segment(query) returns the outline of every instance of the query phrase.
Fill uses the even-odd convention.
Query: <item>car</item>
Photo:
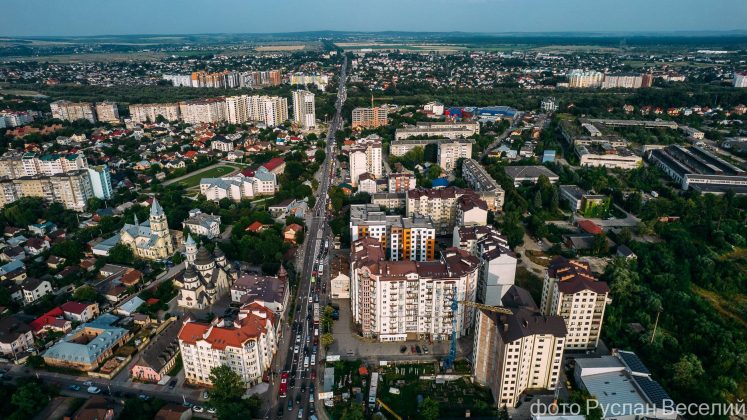
[[[217,412],[216,408],[210,407],[206,409],[207,412],[211,414],[216,414]],[[282,406],[281,408],[281,414],[282,412]]]
[[[428,354],[429,352],[429,350],[427,346],[425,345],[422,346],[423,352],[424,354]]]
[[[88,386],[93,386],[93,385],[92,381],[86,381],[82,383],[84,386],[90,387]]]
[[[303,393],[306,391],[306,384],[304,383],[303,382],[300,389],[302,394]]]
[[[400,353],[405,353],[407,351],[407,347],[403,345],[403,346],[400,347]]]
[[[301,339],[300,335],[296,335],[295,343],[298,344],[300,344]]]
[[[311,379],[312,381],[316,379],[316,370],[312,370],[311,373]],[[312,382],[312,386],[313,388],[313,384]]]
[[[298,412],[297,418],[299,419],[303,419],[303,408],[300,408]]]
[[[173,390],[176,386],[177,385],[177,381],[176,380],[172,380],[169,384],[169,389]]]
[[[308,303],[313,303],[313,298],[314,297],[310,296],[308,298]]]
[[[140,399],[146,401],[150,399],[150,396],[143,394],[139,394],[138,397]]]
[[[415,346],[411,346],[410,348],[411,352],[411,354],[415,354],[416,353]]]
[[[279,404],[277,409],[276,416],[277,417],[282,418],[283,416],[283,406]]]
[[[209,397],[209,392],[207,391],[203,391],[202,394],[202,398],[204,399],[208,399]]]
[[[299,353],[300,349],[299,345],[295,345],[297,346],[294,346],[294,352],[295,354]]]
[[[70,385],[68,388],[71,390],[76,391],[80,391],[81,387],[77,385]]]
[[[200,406],[196,405],[192,407],[193,412],[197,413],[201,413],[204,412],[204,408]]]
[[[314,395],[315,394],[311,393],[309,395],[309,403],[314,403]]]
[[[422,351],[420,346],[418,345],[416,345],[416,348],[415,346],[417,354],[421,354]]]
[[[87,392],[90,394],[99,394],[101,393],[101,389],[97,387],[93,386],[91,386],[87,388]]]
[[[309,415],[312,416],[315,414],[315,410],[313,405],[310,405],[309,408]]]
[[[299,405],[300,404],[302,400],[302,396],[300,392],[299,395],[298,393],[296,397],[296,401]]]
[[[293,409],[293,399],[289,399],[288,402],[287,407],[288,411],[292,411]]]

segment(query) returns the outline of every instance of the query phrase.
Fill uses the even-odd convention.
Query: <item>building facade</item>
[[[97,165],[99,166],[88,167],[87,169],[91,183],[94,197],[104,200],[110,199],[113,195],[113,191],[109,169],[107,165]]]
[[[292,93],[293,109],[294,122],[304,129],[311,129],[316,127],[315,102],[315,96],[312,92],[304,90],[297,90]]]
[[[96,113],[98,121],[102,122],[111,123],[119,123],[119,114],[117,104],[114,102],[104,101],[96,104]]]
[[[175,284],[179,290],[177,301],[178,306],[186,309],[203,310],[209,309],[219,299],[229,293],[230,288],[237,277],[236,271],[230,267],[223,252],[216,246],[213,256],[203,247],[198,248],[196,242],[189,235],[185,243],[185,270],[176,277]]]
[[[370,173],[377,179],[382,176],[382,142],[380,137],[376,135],[372,135],[362,139],[357,140],[355,144],[350,147],[349,152],[349,162],[351,184],[356,188],[360,175],[364,173]]]
[[[86,102],[82,102],[76,103],[64,100],[60,100],[51,103],[50,107],[53,118],[71,122],[83,119],[95,124],[97,121],[96,112],[92,103]]]
[[[133,122],[142,123],[148,122],[155,123],[159,115],[166,119],[168,121],[175,121],[179,120],[181,116],[180,111],[180,107],[178,103],[154,103],[152,104],[133,104],[129,105],[130,118]]]
[[[430,217],[436,230],[436,234],[452,234],[454,226],[461,222],[462,225],[474,222],[485,224],[482,220],[487,218],[487,204],[481,200],[478,194],[471,190],[454,187],[448,187],[439,189],[431,189],[419,188],[406,192],[406,217],[417,216]],[[479,216],[474,213],[474,205],[480,206],[480,201],[485,210],[478,209]],[[460,216],[468,216],[468,220],[460,220]],[[471,221],[473,215],[478,217]]]
[[[364,237],[370,237],[379,241],[385,250],[387,259],[394,261],[404,260],[417,261],[429,261],[435,259],[436,235],[435,229],[429,218],[420,216],[404,217],[397,215],[386,215],[378,205],[371,204],[351,205],[350,227],[351,241],[355,241]]]
[[[495,192],[495,200],[486,200],[488,207],[492,211],[498,211],[502,209],[505,198],[505,192],[485,169],[475,159],[464,159],[462,166],[462,176],[469,186],[474,190],[480,192]]]
[[[383,107],[363,108],[365,107],[354,108],[352,111],[352,128],[376,128],[388,124],[387,108],[382,106]]]
[[[208,200],[217,201],[226,198],[236,202],[258,196],[269,196],[275,193],[277,186],[277,175],[260,166],[253,176],[249,177],[239,174],[234,176],[219,178],[203,178],[200,182],[200,193],[205,196]]]

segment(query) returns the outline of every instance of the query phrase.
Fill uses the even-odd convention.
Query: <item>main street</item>
[[[303,409],[304,417],[309,417],[311,407],[318,407],[315,394],[312,402],[309,401],[312,383],[310,372],[317,369],[316,360],[305,362],[307,355],[310,359],[318,357],[319,353],[311,350],[319,345],[313,344],[321,333],[313,323],[312,309],[313,301],[321,301],[318,282],[311,283],[311,278],[320,263],[319,255],[324,246],[324,240],[327,236],[327,206],[329,183],[336,164],[334,157],[336,147],[335,134],[341,127],[343,122],[341,112],[346,97],[347,57],[344,57],[340,72],[335,115],[330,123],[326,140],[326,158],[319,170],[320,181],[316,196],[316,202],[307,221],[306,239],[303,247],[302,264],[299,274],[299,281],[295,302],[288,306],[296,306],[294,322],[289,325],[279,345],[277,354],[278,366],[283,366],[283,372],[288,372],[287,397],[279,398],[280,375],[275,375],[272,385],[264,399],[267,418],[297,418],[299,409]],[[320,375],[316,375],[313,382],[315,391],[320,388],[315,385]],[[322,413],[321,418],[327,418]]]

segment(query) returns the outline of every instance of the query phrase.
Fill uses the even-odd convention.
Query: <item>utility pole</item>
[[[654,328],[652,334],[650,343],[652,344],[654,340],[658,324],[659,319],[661,311],[660,309],[658,312],[657,310],[657,316],[655,322]]]

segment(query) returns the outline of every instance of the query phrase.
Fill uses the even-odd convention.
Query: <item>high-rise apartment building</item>
[[[119,123],[119,114],[117,104],[114,102],[104,101],[96,104],[96,114],[98,121],[102,122],[113,123]]]
[[[210,378],[211,370],[216,367],[227,366],[240,376],[245,385],[252,386],[262,382],[263,375],[270,369],[273,356],[277,350],[277,341],[276,334],[278,319],[272,310],[256,302],[242,307],[234,317],[217,318],[210,323],[197,322],[187,318],[178,335],[179,345],[183,361],[186,382],[199,385],[212,385]]]
[[[129,105],[130,117],[132,121],[140,123],[150,122],[151,123],[155,123],[159,115],[166,119],[168,121],[176,121],[180,119],[180,109],[178,103],[156,103],[152,104],[133,104]]]
[[[258,96],[248,96],[247,103],[248,120],[253,121],[264,122],[268,127],[272,127],[283,124],[288,118],[288,107],[287,98],[275,96]]]
[[[436,233],[432,223],[428,217],[403,217],[399,215],[388,215],[380,209],[379,205],[370,204],[350,205],[350,226],[351,242],[364,237],[376,238],[382,244],[388,260],[397,261],[401,260],[422,261],[429,261],[435,258]]]
[[[511,310],[513,314],[501,314],[482,309],[477,312],[476,318],[472,361],[473,365],[473,375],[476,383],[489,387],[498,407],[516,407],[523,392],[530,389],[554,390],[557,385],[561,370],[565,339],[567,331],[563,319],[559,316],[546,316],[540,313],[527,290],[512,285],[501,301],[502,306]]]
[[[416,188],[416,184],[417,180],[413,172],[397,172],[388,174],[388,193],[405,193],[408,191]]]
[[[462,164],[462,176],[469,186],[476,191],[481,192],[495,192],[495,200],[486,200],[488,206],[491,211],[501,210],[503,206],[505,197],[505,191],[497,183],[490,174],[489,175],[482,165],[473,159],[465,159]]]
[[[574,88],[592,88],[601,86],[604,79],[604,74],[597,71],[584,71],[579,69],[575,69],[568,73],[569,87]]]
[[[455,187],[447,187],[439,189],[430,189],[418,188],[407,192],[406,199],[406,215],[410,217],[415,215],[431,217],[437,234],[451,234],[456,225],[485,225],[487,221],[487,204],[472,190]]]
[[[88,167],[87,169],[91,182],[94,197],[105,200],[111,198],[113,194],[113,191],[109,169],[107,165],[100,165],[98,166]]]
[[[743,71],[741,72],[735,72],[734,75],[734,82],[733,86],[737,88],[747,88],[747,72]]]
[[[53,118],[71,122],[83,119],[95,124],[97,122],[95,109],[92,103],[88,102],[81,102],[77,103],[64,100],[58,100],[50,104],[51,113]]]
[[[0,177],[7,177],[12,179],[27,176],[44,175],[49,176],[79,170],[86,169],[88,165],[84,155],[80,154],[54,154],[38,155],[32,152],[24,153],[8,152],[0,158]]]
[[[225,97],[226,105],[226,115],[227,121],[231,124],[242,124],[249,121],[249,95],[240,95],[238,96]]]
[[[471,159],[473,145],[475,141],[471,139],[456,139],[448,141],[443,141],[438,144],[437,160],[440,167],[447,172],[451,172],[456,169],[457,161],[460,159]]]
[[[641,74],[609,74],[605,76],[601,86],[602,89],[618,88],[633,89],[641,88],[643,83],[643,79]]]
[[[382,107],[365,108],[361,107],[352,110],[352,128],[376,128],[383,125],[387,125],[388,123],[387,108],[382,106]]]
[[[452,309],[453,300],[474,302],[476,291],[479,261],[465,251],[452,248],[446,250],[439,261],[385,261],[385,252],[379,241],[371,237],[365,237],[354,242],[351,249],[351,307],[354,321],[360,328],[360,333],[365,337],[374,337],[381,341],[398,341],[424,339],[435,340],[449,340],[453,330],[459,336],[464,336],[473,325],[474,308],[459,304],[455,313]],[[451,322],[455,319],[456,330]]]
[[[0,180],[0,208],[24,197],[39,197],[51,202],[58,202],[68,209],[76,211],[84,211],[88,200],[94,196],[90,178],[87,170],[80,170],[64,173],[60,173],[50,176],[43,175],[25,176],[19,178]]]
[[[382,143],[381,138],[377,135],[371,135],[365,138],[357,140],[355,144],[350,147],[349,154],[350,182],[353,186],[357,186],[360,175],[366,173],[370,173],[376,178],[382,177]]]
[[[570,260],[559,257],[552,261],[545,274],[541,305],[542,312],[546,315],[560,315],[565,321],[568,332],[566,343],[566,348],[570,350],[584,350],[596,348],[600,337],[606,305],[609,301],[609,289],[607,283],[598,280],[593,274],[588,262],[577,260]]]
[[[294,122],[301,126],[302,128],[307,129],[316,128],[315,102],[315,95],[311,92],[304,90],[297,90],[292,93]]]
[[[212,98],[208,99],[204,99],[181,102],[179,104],[179,108],[182,120],[187,123],[191,124],[210,123],[216,123],[226,121],[227,117],[226,102],[224,98]]]

